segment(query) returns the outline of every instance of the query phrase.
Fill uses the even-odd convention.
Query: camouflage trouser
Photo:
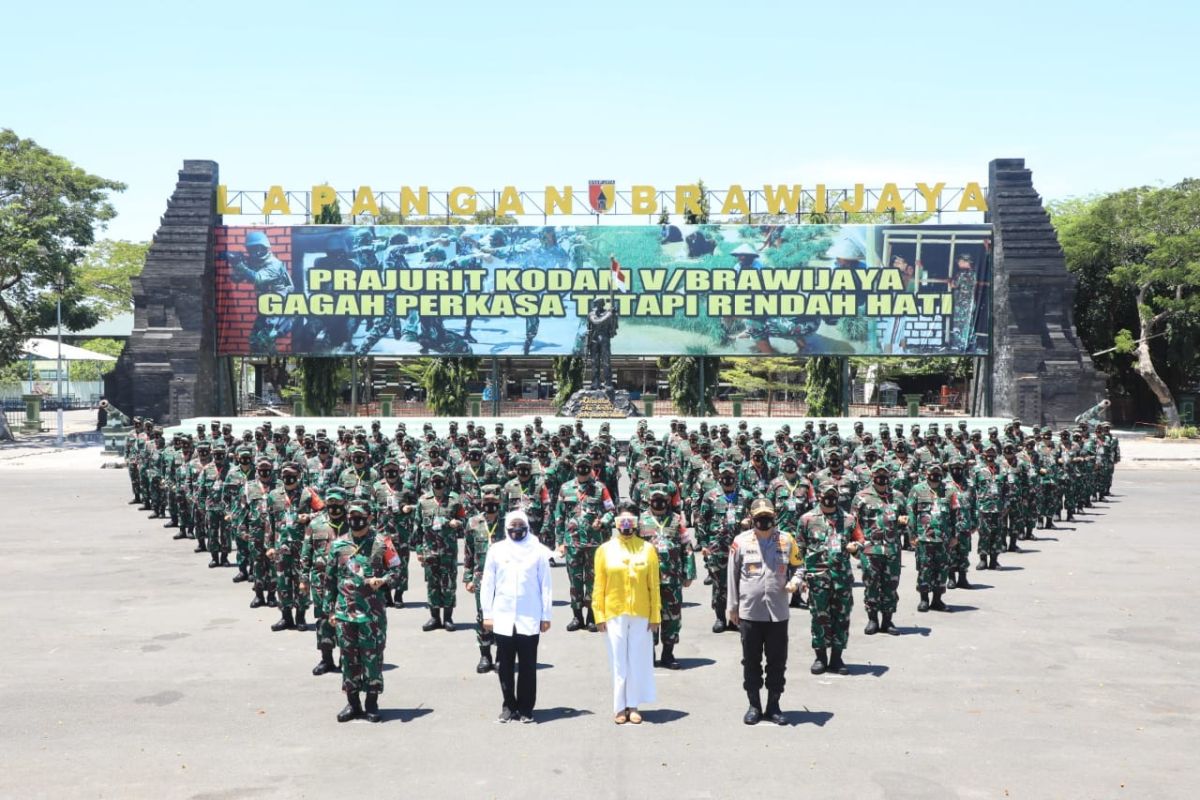
[[[713,608],[722,619],[725,615],[728,596],[728,567],[729,551],[714,551],[704,558],[706,567],[712,580],[711,595]]]
[[[194,531],[193,505],[185,492],[176,493],[175,500],[176,510],[172,517],[177,520],[180,527],[185,533]]]
[[[1001,512],[980,511],[978,515],[979,529],[979,538],[977,551],[980,556],[998,555],[1004,548],[1004,531],[1001,524]]]
[[[330,597],[322,585],[323,576],[320,572],[312,571],[308,577],[313,610],[317,645],[318,649],[335,646],[335,633],[334,624],[331,618],[334,598]]]
[[[598,545],[568,545],[566,551],[566,565],[569,583],[570,604],[574,615],[581,615],[585,609],[590,609],[592,601],[592,592],[595,580],[595,555]]]
[[[193,530],[197,538],[207,538],[207,514],[197,501],[192,500],[189,504],[189,512],[193,521]]]
[[[206,527],[208,552],[215,558],[219,555],[228,555],[230,548],[228,525],[224,518],[223,512],[219,510],[207,510],[206,515]]]
[[[394,589],[402,594],[408,591],[409,585],[409,574],[410,548],[408,544],[397,541],[400,537],[393,537],[393,543],[400,561],[400,565],[395,569],[396,575]]]
[[[1100,492],[1106,495],[1110,493],[1114,476],[1115,468],[1115,464],[1111,463],[1105,463],[1101,469],[1098,481],[1098,488]]]
[[[809,607],[811,615],[811,639],[813,648],[831,648],[845,649],[847,645],[850,619],[853,602],[852,590],[853,576],[847,568],[846,572],[832,571],[808,574],[806,580],[809,590]]]
[[[1059,492],[1055,483],[1051,482],[1039,484],[1037,516],[1052,518],[1056,516],[1061,505],[1059,498]]]
[[[294,608],[300,612],[308,608],[308,599],[305,593],[298,590],[300,579],[300,552],[302,543],[298,541],[277,543],[273,564],[276,590],[278,594],[279,607],[283,609]]]
[[[948,543],[944,541],[918,541],[916,547],[917,589],[924,592],[935,591],[941,591],[946,585],[949,566]]]
[[[160,477],[154,476],[149,478],[149,490],[150,506],[154,513],[159,516],[163,515],[165,511],[166,501],[163,482]]]
[[[144,468],[138,467],[138,478],[141,489],[140,490],[141,501],[144,506],[152,507],[151,496],[151,475],[149,470]]]
[[[168,513],[172,522],[177,524],[179,519],[179,494],[174,486],[164,483],[164,489],[167,493],[168,507]]]
[[[950,570],[965,571],[969,569],[970,565],[969,561],[971,549],[971,531],[965,531],[957,534],[957,545],[949,551],[949,556]]]
[[[454,552],[425,555],[424,566],[424,574],[427,588],[428,604],[431,609],[438,608],[454,609],[456,602],[456,558]]]
[[[674,577],[669,577],[660,581],[661,609],[661,620],[660,633],[656,635],[656,640],[673,645],[678,643],[682,620],[682,578]]]
[[[127,468],[134,500],[139,502],[142,497],[141,482],[137,465],[131,462],[127,464]]]
[[[864,603],[867,610],[885,613],[895,613],[898,603],[898,590],[901,568],[901,560],[898,551],[891,554],[861,554],[859,559],[863,574],[862,578],[864,585]]]
[[[495,644],[494,635],[493,631],[485,631],[483,625],[483,615],[481,603],[481,596],[480,588],[482,573],[474,575],[475,590],[474,594],[477,616],[476,638],[478,646],[483,647]]]
[[[253,589],[257,592],[267,590],[274,591],[273,570],[267,558],[264,540],[264,532],[260,529],[244,533],[243,544],[248,551],[245,562],[249,570],[249,574],[253,582]]]
[[[336,621],[337,640],[341,653],[342,689],[347,692],[358,692],[381,693],[383,689],[383,634],[378,620],[372,618],[363,622]]]

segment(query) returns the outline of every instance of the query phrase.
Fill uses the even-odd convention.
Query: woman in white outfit
[[[613,699],[614,722],[640,724],[642,720],[638,707],[656,700],[653,667],[654,644],[653,635],[658,630],[661,617],[661,604],[658,557],[655,547],[637,535],[637,520],[633,514],[623,513],[616,519],[614,536],[597,549],[595,556],[595,580],[592,603],[596,624],[606,635],[614,684]]]

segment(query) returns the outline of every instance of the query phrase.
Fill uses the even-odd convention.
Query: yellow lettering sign
[[[239,215],[242,213],[241,206],[233,206],[228,203],[227,196],[227,187],[223,184],[217,186],[217,196],[216,205],[218,214],[228,214]]]
[[[449,192],[448,203],[452,212],[457,214],[470,215],[476,214],[477,204],[476,192],[472,187],[466,186],[460,186],[455,188]]]
[[[359,187],[356,193],[354,201],[350,213],[351,215],[370,214],[374,216],[379,216],[380,212],[372,191],[370,187],[365,185]]]
[[[521,215],[525,213],[523,204],[520,194],[516,188],[512,186],[505,186],[502,191],[496,205],[495,214],[500,215],[510,214]]]
[[[554,215],[559,213],[569,215],[573,213],[573,190],[570,185],[564,186],[561,193],[557,187],[548,185],[545,189],[544,206],[547,214]]]

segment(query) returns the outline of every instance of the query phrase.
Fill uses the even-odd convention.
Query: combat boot
[[[939,589],[934,591],[934,597],[929,607],[935,611],[949,612],[950,610],[945,604],[942,599],[943,591]]]
[[[394,606],[397,608],[404,608],[403,592],[400,590],[396,590],[394,598]]]
[[[278,603],[276,598],[275,589],[268,589],[266,593],[266,602],[269,607],[278,607]]]
[[[1018,533],[1013,533],[1009,535],[1009,540],[1007,548],[1007,552],[1020,552],[1016,544]]]
[[[892,614],[887,612],[883,612],[882,617],[882,621],[880,627],[880,631],[889,635],[898,636],[899,632],[893,623],[892,618]]]
[[[744,724],[751,725],[757,724],[760,720],[762,715],[761,698],[759,692],[747,690],[747,694],[749,702],[749,706],[747,711],[743,718]]]
[[[816,675],[822,674],[827,670],[828,664],[828,660],[827,653],[825,648],[814,648],[814,652],[816,657],[810,668],[811,674]]]
[[[164,523],[163,528],[177,528],[179,527],[178,523],[176,519],[170,519],[168,522]],[[183,538],[181,537],[174,537],[177,538]],[[180,533],[183,534],[182,530]]]
[[[868,613],[869,621],[864,630],[864,635],[874,635],[880,630],[878,612],[876,611],[869,611]]]
[[[254,594],[254,598],[248,606],[253,609],[267,605],[261,590],[256,590]]]
[[[930,607],[929,595],[928,591],[919,591],[920,601],[916,610],[923,613],[928,611]]]
[[[589,607],[586,612],[586,626],[588,631],[594,633],[598,632],[598,628],[595,622],[594,614],[593,610]]]
[[[207,551],[205,538],[202,534],[196,536],[197,545],[192,552],[198,553],[202,553]]]
[[[490,646],[481,646],[480,649],[481,656],[476,668],[477,674],[483,674],[492,671],[494,666],[490,650]]]
[[[1045,529],[1050,530],[1057,530],[1057,527],[1054,523],[1054,518],[1047,516],[1046,521]]]
[[[721,633],[726,630],[727,624],[725,617],[720,611],[716,611],[716,620],[713,625],[712,630],[713,633]]]
[[[452,632],[457,628],[452,618],[453,609],[448,607],[444,610],[442,622],[442,628],[448,632]]]
[[[662,648],[661,665],[665,668],[672,670],[676,670],[680,669],[680,665],[673,652],[673,643],[664,643]]]
[[[965,589],[969,589],[974,588],[968,582],[966,570],[959,570],[956,585],[955,583],[956,588]]]
[[[394,608],[394,603],[391,592],[384,590],[384,604],[386,608]]]
[[[848,669],[844,663],[842,657],[842,649],[836,648],[832,648],[828,665],[828,670],[836,673],[840,675],[848,675]]]
[[[978,570],[985,570],[989,569],[987,556],[981,556],[976,568]]]
[[[364,713],[365,719],[372,723],[378,723],[382,721],[378,706],[378,693],[374,692],[367,692]]]
[[[1000,566],[997,554],[991,554],[989,557],[989,562],[988,569],[993,570],[998,570]]]
[[[768,691],[768,702],[763,714],[765,718],[777,725],[786,725],[787,721],[780,709],[779,703],[781,697],[781,693],[777,692]]]
[[[235,583],[247,582],[249,579],[245,565],[237,565],[238,573],[232,578],[232,582]]]
[[[223,552],[220,554],[220,558],[219,562],[221,566],[230,566],[228,558],[228,553]]]
[[[271,630],[277,632],[289,629],[293,629],[296,627],[291,608],[287,607],[282,610],[281,619],[271,625]]]
[[[1069,523],[1074,521],[1074,513],[1072,509],[1068,509],[1066,519]]]
[[[703,585],[707,586],[711,586],[713,582],[711,575],[707,575],[703,580]]]
[[[306,609],[302,607],[296,611],[295,626],[297,630],[303,632],[307,630]]]
[[[216,554],[213,554],[210,559],[208,566],[210,569],[219,567],[221,565]]]
[[[337,720],[340,724],[354,719],[361,718],[364,714],[359,695],[357,692],[346,692],[348,703],[337,715]]]
[[[430,618],[422,627],[422,631],[428,632],[442,627],[443,624],[441,620],[439,608],[430,607]]]
[[[176,534],[172,536],[172,540],[179,540],[187,538],[186,536],[186,532],[182,530],[178,530]],[[173,527],[178,527],[170,523],[164,524],[164,528]]]
[[[317,665],[312,669],[312,675],[317,676],[337,671],[338,667],[333,660],[332,649],[333,651],[333,645],[324,645],[320,647],[321,658]]]
[[[583,614],[582,610],[578,610],[574,612],[572,621],[567,624],[566,629],[569,632],[577,631],[584,627]]]

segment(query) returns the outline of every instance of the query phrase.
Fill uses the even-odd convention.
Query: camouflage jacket
[[[422,556],[455,555],[457,550],[457,541],[461,527],[450,523],[465,520],[467,513],[457,494],[447,490],[440,499],[431,492],[424,494],[418,499],[415,512],[418,531],[415,543],[418,551]]]
[[[899,521],[899,517],[906,513],[906,498],[903,493],[893,490],[882,496],[872,484],[855,495],[852,512],[863,534],[864,543],[862,552],[868,555],[898,555],[900,540],[904,533],[904,527]]]
[[[669,513],[658,519],[652,514],[647,512],[640,515],[638,522],[640,536],[654,546],[658,554],[659,564],[660,584],[677,583],[694,580],[696,576],[696,568],[693,553],[695,542],[691,532],[687,530],[683,517],[677,513]]]
[[[863,541],[863,535],[854,514],[845,512],[838,508],[831,514],[826,514],[817,508],[806,512],[800,519],[795,538],[799,547],[806,572],[819,574],[827,571],[849,576],[851,568],[849,556],[844,547],[851,541]]]
[[[944,481],[936,487],[927,481],[922,481],[916,485],[908,495],[907,508],[909,535],[923,542],[944,542],[956,536],[965,529],[964,520],[960,518],[958,491],[952,482],[948,483]]]
[[[615,505],[606,487],[599,481],[592,479],[580,484],[574,478],[560,488],[554,512],[553,522],[556,545],[566,545],[570,547],[598,546],[607,539],[613,521]],[[600,524],[598,529],[594,526],[598,520]]]
[[[492,543],[505,537],[504,517],[498,514],[494,522],[488,523],[485,514],[477,514],[469,519],[466,524],[466,531],[464,535],[463,583],[473,583],[478,586],[481,582],[488,549]]]
[[[268,519],[264,541],[264,546],[269,549],[285,544],[302,545],[307,523],[299,521],[299,516],[305,514],[311,518],[324,507],[323,501],[311,488],[302,487],[290,492],[281,484],[270,491],[266,499]]]
[[[728,553],[734,538],[744,530],[742,523],[747,516],[752,498],[741,492],[735,492],[731,497],[719,486],[706,494],[701,502],[698,518],[698,539],[700,546],[718,554]]]
[[[368,532],[360,538],[347,534],[336,538],[331,544],[323,575],[325,589],[332,598],[337,593],[332,616],[344,622],[380,622],[385,614],[383,593],[394,584],[400,559],[391,542],[386,536],[373,532]],[[369,578],[383,578],[384,588],[373,589],[366,583]]]

